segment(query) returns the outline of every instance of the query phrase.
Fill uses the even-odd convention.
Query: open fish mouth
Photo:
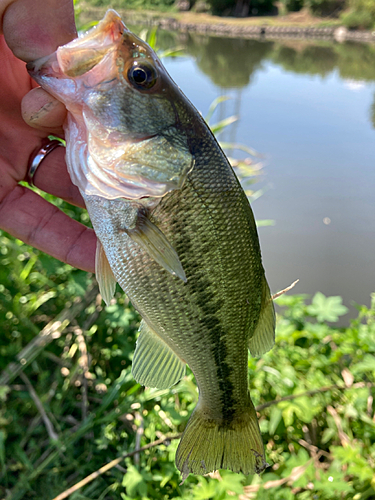
[[[124,32],[130,33],[122,21],[120,16],[113,10],[109,10],[104,19],[99,22],[94,28],[63,46],[60,46],[54,54],[40,58],[27,64],[27,70],[32,74],[38,74],[42,70],[43,66],[57,72],[57,67],[53,65],[55,60],[58,65],[59,70],[66,76],[75,77],[79,76],[87,72],[100,62],[118,43]]]
[[[160,198],[173,190],[181,188],[188,172],[193,168],[194,162],[187,140],[180,140],[181,131],[177,129],[175,113],[171,98],[167,97],[168,92],[175,92],[175,85],[160,63],[155,53],[141,40],[127,30],[120,17],[115,11],[109,10],[103,20],[84,35],[59,48],[52,54],[27,64],[27,68],[31,76],[44,88],[67,106],[68,114],[65,126],[67,146],[66,151],[68,170],[73,183],[86,195],[95,195],[110,199],[123,197],[132,200],[148,197]],[[155,109],[155,118],[144,123],[142,114],[136,110],[135,101],[147,115],[150,109]],[[169,110],[163,123],[159,120],[163,113],[167,104]]]

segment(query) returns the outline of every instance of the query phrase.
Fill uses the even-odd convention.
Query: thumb
[[[0,0],[0,20],[2,17],[2,30],[7,44],[16,57],[26,62],[28,62],[50,54],[56,50],[58,46],[66,44],[77,36],[74,18],[74,8],[72,0]]]
[[[53,53],[58,46],[66,44],[77,36],[74,18],[73,0],[0,0],[0,19],[2,18],[2,31],[7,44],[17,58],[28,62]],[[29,125],[47,132],[62,135],[62,126],[66,113],[64,105],[40,88],[36,88],[24,96],[22,103],[22,116]]]
[[[67,112],[64,104],[57,100],[50,94],[39,87],[33,89],[24,96],[21,104],[22,116],[25,122],[31,127],[45,131],[48,134],[54,134],[59,136],[63,136],[63,126]]]

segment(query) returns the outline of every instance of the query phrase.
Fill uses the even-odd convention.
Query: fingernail
[[[32,122],[36,122],[40,121],[41,118],[43,118],[59,105],[61,104],[59,101],[55,100],[47,103],[43,105],[40,109],[29,116],[29,121]]]

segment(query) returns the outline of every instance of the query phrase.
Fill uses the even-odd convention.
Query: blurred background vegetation
[[[310,20],[310,16],[322,17],[333,22],[338,22],[349,29],[363,29],[370,30],[375,29],[375,2],[371,0],[111,0],[111,7],[119,9],[134,9],[167,11],[190,10],[194,12],[205,12],[217,15],[241,17],[256,16],[285,16],[286,14],[299,12],[304,13],[306,22]],[[76,3],[79,9],[83,6],[107,8],[109,0],[83,0]],[[299,19],[293,18],[292,23]],[[301,17],[301,21],[305,20]]]
[[[184,428],[199,395],[191,372],[177,386],[164,391],[145,389],[135,382],[131,374],[131,364],[139,317],[120,289],[107,308],[100,299],[93,276],[65,265],[1,232],[0,237],[0,497],[13,500],[26,499],[51,500],[72,486],[71,499],[216,499],[354,499],[375,498],[375,419],[373,403],[375,376],[375,294],[370,308],[358,306],[358,317],[346,328],[338,328],[335,323],[346,311],[339,297],[326,297],[318,292],[313,298],[299,295],[279,297],[277,302],[281,309],[278,313],[276,347],[260,359],[249,358],[250,391],[257,410],[270,467],[260,476],[246,477],[223,470],[209,478],[190,476],[182,486],[174,464],[174,456],[178,442],[175,438]],[[75,485],[112,460],[151,444],[149,448],[110,465],[108,470],[74,490]],[[78,220],[87,222],[87,214],[60,201],[53,201]]]

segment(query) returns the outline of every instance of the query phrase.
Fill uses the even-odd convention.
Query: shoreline
[[[118,9],[127,24],[140,25],[173,31],[198,33],[199,34],[235,38],[243,38],[252,39],[256,38],[273,39],[307,39],[328,40],[340,42],[350,41],[364,43],[375,43],[375,31],[369,31],[349,30],[339,24],[336,20],[329,23],[325,19],[315,18],[309,18],[298,22],[298,16],[276,16],[241,18],[228,18],[188,12],[181,12],[177,13]],[[85,5],[78,17],[83,23],[102,18],[106,9],[92,7]]]

